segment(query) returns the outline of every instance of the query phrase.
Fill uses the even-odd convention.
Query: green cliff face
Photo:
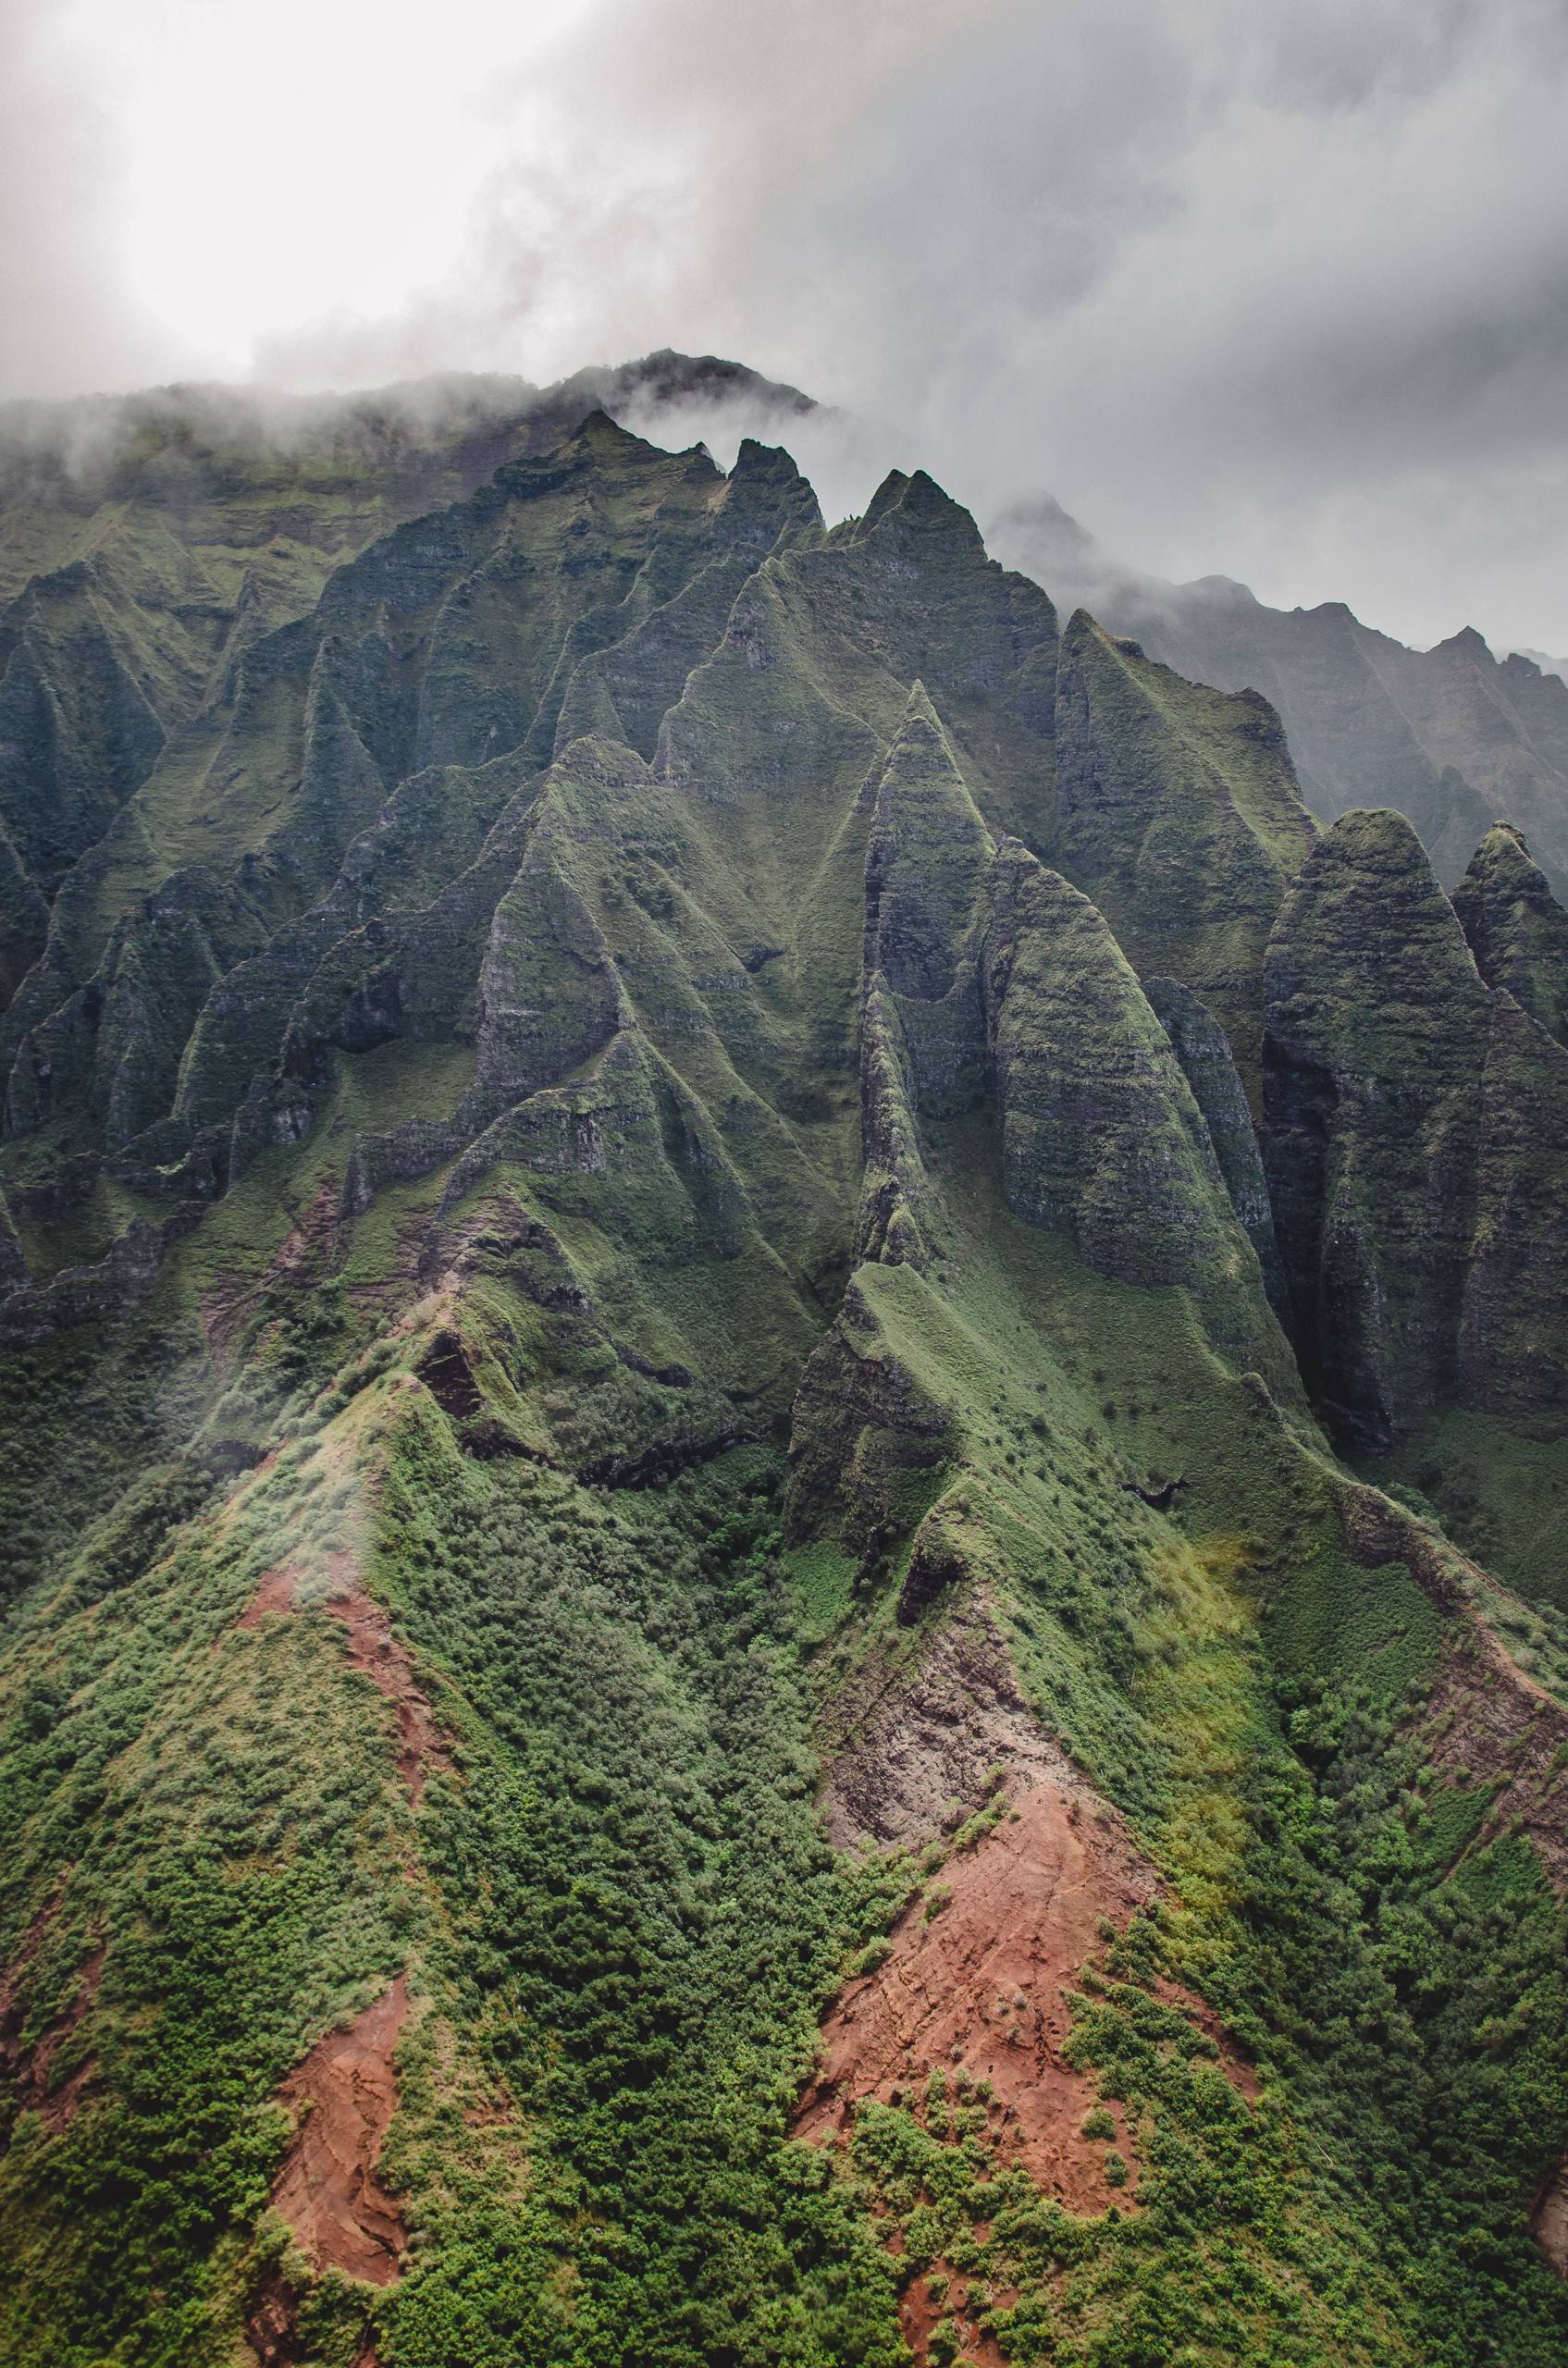
[[[1552,1427],[1563,1410],[1554,1245],[1558,1238],[1559,1104],[1567,1078],[1561,1043],[1508,991],[1513,980],[1549,1016],[1554,948],[1564,919],[1511,832],[1492,831],[1468,873],[1463,918],[1486,968],[1478,971],[1455,910],[1437,888],[1410,825],[1389,810],[1346,816],[1319,843],[1281,914],[1268,953],[1265,1144],[1273,1205],[1303,1367],[1341,1437],[1360,1453],[1388,1452],[1445,1404]]]
[[[1561,1488],[1568,1067],[1555,993],[1562,918],[1509,832],[1489,833],[1454,913],[1397,816],[1352,813],[1316,836],[1268,708],[1183,682],[989,560],[972,522],[923,474],[890,475],[863,517],[828,529],[787,453],[747,441],[730,474],[617,426],[618,395],[727,368],[664,357],[528,402],[473,388],[435,426],[392,397],[292,450],[152,407],[93,486],[35,471],[5,483],[0,898],[11,931],[0,1265],[0,2351],[21,2368],[904,2368],[910,2362],[1559,2368],[1568,2337],[1551,2198],[1568,2132],[1561,1769],[1568,1758],[1568,1637],[1541,1539]]]
[[[1498,823],[1486,832],[1454,894],[1453,903],[1478,969],[1489,986],[1506,991],[1559,1042],[1568,1035],[1568,919],[1530,855],[1518,830]]]
[[[1231,1207],[1210,1134],[1178,1059],[1106,923],[1086,898],[1011,841],[998,854],[985,964],[1002,1132],[1004,1190],[1014,1213],[1069,1239],[1092,1270],[1141,1285],[1182,1285],[1225,1350],[1285,1387],[1290,1363],[1266,1303],[1258,1260]]]
[[[1284,893],[1312,845],[1313,827],[1299,796],[1278,719],[1260,698],[1217,697],[1146,660],[1134,645],[1117,642],[1080,610],[1064,638],[1058,695],[1058,831],[1053,853],[1061,867],[1100,904],[1138,972],[1173,977],[1203,998],[1227,1032],[1249,1082],[1255,1086],[1261,1016],[1258,989],[1263,950]]]
[[[1475,1173],[1479,1121],[1477,1091],[1488,1030],[1488,1000],[1451,905],[1437,887],[1413,829],[1391,809],[1349,814],[1320,840],[1280,913],[1266,960],[1266,1139],[1269,1175],[1304,1367],[1350,1434],[1374,1451],[1451,1390],[1464,1269],[1475,1222]]]

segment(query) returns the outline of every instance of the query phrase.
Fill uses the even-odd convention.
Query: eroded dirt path
[[[90,2054],[56,2083],[53,2076],[60,2053],[85,2019],[96,1998],[106,1952],[100,1943],[80,1963],[77,1989],[61,2015],[27,2048],[20,2038],[28,2017],[23,1994],[32,1967],[65,1893],[64,1878],[33,1918],[0,1980],[0,2060],[21,2108],[36,2112],[50,2133],[57,2134],[69,2125],[98,2069]]]
[[[342,1548],[327,1555],[335,1589],[325,1606],[344,1626],[350,1665],[365,1671],[393,1708],[397,1725],[397,1767],[412,1807],[417,1807],[431,1769],[450,1770],[452,1764],[428,1701],[418,1684],[409,1656],[395,1634],[389,1612],[365,1592],[358,1579],[352,1552]]]
[[[450,1770],[453,1764],[427,1698],[418,1684],[410,1657],[394,1632],[389,1613],[364,1589],[352,1549],[339,1548],[326,1556],[331,1591],[321,1605],[344,1629],[346,1657],[351,1666],[364,1671],[392,1708],[396,1722],[396,1765],[411,1806],[417,1807],[431,1769]],[[299,1570],[285,1564],[265,1574],[235,1626],[256,1630],[269,1615],[289,1615],[299,1609]]]
[[[393,2056],[408,2011],[406,1978],[401,1975],[347,2029],[332,2032],[315,2045],[284,2084],[280,2099],[296,2115],[296,2134],[273,2184],[271,2201],[317,2269],[330,2266],[372,2285],[386,2286],[397,2278],[407,2237],[397,2203],[378,2181],[380,2150],[398,2102]]]
[[[978,1590],[957,1604],[916,1666],[869,1662],[825,1714],[834,1746],[823,1806],[830,1836],[840,1848],[896,1844],[920,1852],[1002,1795],[1002,1815],[942,1863],[894,1927],[884,1962],[844,1986],[823,2021],[816,2072],[799,2104],[795,2134],[816,2143],[847,2142],[860,2100],[899,2101],[939,2137],[957,2105],[1002,2168],[1019,2168],[1076,2216],[1137,2211],[1138,2145],[1120,2103],[1104,2097],[1064,2057],[1072,2022],[1067,1998],[1106,1938],[1160,1893],[1160,1877],[1120,1819],[1044,1731],[1019,1695],[1004,1636]],[[899,2322],[918,2364],[928,2361],[937,2323],[947,2320],[965,2357],[981,2368],[1004,2368],[999,2346],[977,2323],[984,2308],[1015,2300],[938,2259],[907,2283],[899,2303]],[[1224,2068],[1244,2096],[1256,2097],[1257,2081],[1204,2004],[1163,1981],[1157,1991],[1215,2041]],[[1111,2136],[1086,2137],[1083,2123],[1096,2109],[1110,2115]],[[1124,2185],[1105,2177],[1113,2150],[1128,2167]],[[903,2247],[895,2224],[890,2251]]]
[[[295,1610],[294,1589],[296,1573],[291,1566],[284,1565],[264,1574],[251,1601],[238,1617],[235,1625],[245,1630],[258,1630],[267,1616],[288,1614]]]

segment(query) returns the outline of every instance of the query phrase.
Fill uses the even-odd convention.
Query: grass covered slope
[[[1479,1461],[1550,1490],[1562,1051],[1467,941],[1389,817],[1352,818],[1315,845],[1266,709],[1180,684],[989,561],[969,518],[919,474],[831,533],[786,454],[661,454],[599,416],[347,559],[292,623],[259,635],[65,876],[14,1010],[0,1255],[0,2354],[29,2368],[445,2368],[1236,2363],[1556,2368],[1568,2338],[1554,2175],[1568,2145],[1568,1987],[1563,1975],[1568,1658],[1554,1622],[1451,1542],[1435,1502]],[[1324,1373],[1342,1350],[1407,1419],[1389,1493],[1335,1460]],[[1311,1293],[1349,1214],[1395,1321],[1353,1336]],[[1416,1386],[1404,1309],[1441,1303],[1450,1365]],[[1452,1138],[1463,1227],[1430,1222],[1420,1161]],[[1284,1071],[1327,1083],[1313,1168]],[[1368,950],[1395,938],[1401,993],[1377,994]]]

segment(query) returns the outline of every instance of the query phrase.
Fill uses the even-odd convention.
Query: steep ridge
[[[233,697],[241,661],[272,631],[311,611],[334,570],[396,526],[475,494],[502,464],[555,448],[598,402],[619,412],[721,396],[780,416],[811,408],[807,398],[730,364],[664,352],[613,369],[588,370],[550,389],[506,379],[441,379],[354,399],[248,398],[225,388],[177,388],[117,401],[0,406],[0,991],[7,995],[45,943],[49,906],[69,865],[93,846],[180,730],[212,701]]]
[[[1441,1403],[1552,1421],[1563,1411],[1554,1258],[1562,1098],[1568,1087],[1562,1047],[1500,985],[1488,990],[1408,822],[1387,810],[1346,816],[1320,840],[1282,911],[1268,952],[1265,1151],[1303,1367],[1335,1424],[1360,1452],[1386,1452]],[[1487,956],[1500,977],[1509,970],[1501,929]],[[1540,883],[1539,927],[1557,910]]]
[[[453,502],[366,541],[284,623],[264,623],[67,870],[11,1015],[0,1330],[6,1426],[0,2349],[19,2361],[561,2362],[1256,2362],[1556,2368],[1568,2300],[1529,2231],[1568,2140],[1561,1807],[1568,1631],[1449,1541],[1438,1514],[1453,1424],[1480,1424],[1554,1485],[1568,1053],[1547,1030],[1559,919],[1510,843],[1479,855],[1465,931],[1397,816],[1352,814],[1316,835],[1269,709],[1183,682],[989,560],[971,522],[927,476],[893,475],[862,517],[828,531],[786,454],[662,453],[591,411]],[[1392,1483],[1339,1464],[1319,1419]]]
[[[1301,803],[1278,720],[1260,697],[1219,698],[1147,661],[1134,645],[1117,644],[1080,610],[1064,637],[1057,722],[1059,828],[1054,854],[1069,876],[1095,898],[1137,971],[1173,977],[1199,995],[1224,1028],[1254,1092],[1261,1016],[1256,992],[1262,952],[1285,890],[1311,847],[1313,827]]]
[[[1454,894],[1452,902],[1479,971],[1489,986],[1506,991],[1550,1035],[1561,1042],[1568,1034],[1568,919],[1531,857],[1520,832],[1500,823],[1486,832]]]

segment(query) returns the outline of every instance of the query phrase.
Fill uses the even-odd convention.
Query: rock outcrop
[[[1264,1069],[1266,1160],[1303,1371],[1348,1439],[1364,1452],[1382,1450],[1456,1386],[1459,1325],[1475,1220],[1481,1076],[1490,1025],[1489,999],[1451,906],[1437,885],[1412,825],[1390,808],[1347,815],[1320,839],[1284,906],[1268,949]]]

